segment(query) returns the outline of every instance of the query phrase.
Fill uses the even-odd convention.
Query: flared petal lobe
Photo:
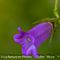
[[[26,34],[24,37],[24,44],[22,46],[22,51],[23,55],[29,55],[31,51],[29,50],[28,54],[27,52],[30,47],[30,46],[34,44],[34,40],[35,41],[33,36],[27,33]]]
[[[19,44],[23,44],[23,40],[21,35],[19,34],[15,34],[13,38],[15,42]]]

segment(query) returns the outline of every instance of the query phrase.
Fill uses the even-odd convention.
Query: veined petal
[[[35,37],[35,45],[37,46],[41,45],[44,41],[48,39],[52,32],[53,28],[52,23],[48,22],[44,22],[42,23],[37,25],[27,32],[29,33]]]

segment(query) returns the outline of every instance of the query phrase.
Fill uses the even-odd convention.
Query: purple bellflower
[[[49,38],[52,32],[53,28],[53,26],[51,22],[44,22],[42,23],[37,25],[30,30],[29,30],[26,32],[22,31],[22,30],[19,26],[18,28],[19,34],[14,35],[13,39],[14,39],[15,42],[22,45],[22,54],[26,56],[28,56],[32,54],[36,59],[38,56],[37,48],[45,41]]]

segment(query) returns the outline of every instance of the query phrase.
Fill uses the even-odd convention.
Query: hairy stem
[[[59,18],[58,9],[58,0],[55,0],[54,12],[54,15],[57,17],[55,18]]]

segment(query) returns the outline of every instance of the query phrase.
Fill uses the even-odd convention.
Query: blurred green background
[[[34,23],[36,21],[49,17],[51,18],[55,16],[53,15],[54,1],[56,0],[0,0],[0,55],[21,55],[22,54],[21,50],[21,46],[15,43],[13,39],[14,34],[18,33],[17,28],[18,26],[23,27],[21,28],[25,31],[27,31],[33,26],[35,25],[31,23]],[[49,40],[48,40],[43,44],[41,46],[38,50],[41,55],[52,55],[57,56],[55,55],[60,55],[60,26],[58,23],[53,37],[51,45],[49,45]],[[58,3],[59,13],[60,15],[60,4],[59,4]],[[57,60],[57,58],[55,59]],[[45,60],[44,58],[43,60]],[[60,3],[60,0],[59,2]]]

